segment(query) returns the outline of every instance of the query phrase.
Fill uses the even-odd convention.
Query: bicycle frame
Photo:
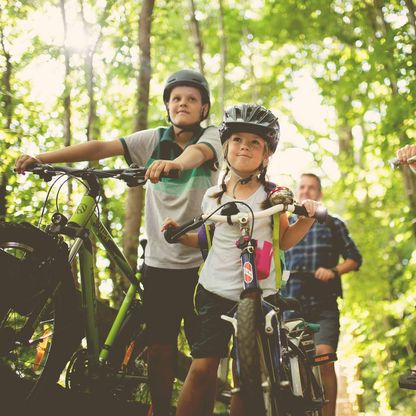
[[[243,276],[243,290],[240,296],[241,300],[255,291],[261,290],[259,284],[255,260],[255,246],[254,241],[249,239],[248,234],[248,227],[245,217],[239,218],[242,236],[236,245],[241,249],[241,260]],[[280,383],[280,373],[279,369],[282,364],[282,357],[279,352],[282,350],[282,342],[279,325],[277,325],[277,331],[273,330],[272,320],[275,319],[278,323],[278,318],[276,308],[260,297],[260,302],[262,314],[265,318],[265,332],[273,366],[271,373],[275,378],[272,383]],[[238,358],[238,342],[234,342],[236,353],[236,366],[238,378],[240,376],[240,366]],[[236,338],[237,328],[237,322],[235,316],[232,320],[234,331],[234,338]],[[278,215],[275,219],[278,220]]]
[[[78,253],[80,264],[82,307],[84,311],[89,367],[93,371],[97,369],[100,363],[104,363],[107,359],[111,348],[137,292],[141,292],[138,279],[125,257],[114,241],[110,233],[95,214],[96,204],[95,198],[90,195],[84,195],[68,223],[76,232],[76,238],[70,249],[69,261],[72,265]],[[91,242],[88,235],[92,232],[102,244],[107,253],[117,266],[121,273],[128,278],[131,284],[113,323],[102,348],[100,348],[99,333],[97,322],[97,301],[95,291],[94,261]]]

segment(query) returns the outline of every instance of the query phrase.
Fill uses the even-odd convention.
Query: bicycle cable
[[[66,174],[62,174],[58,176],[50,186],[49,188],[42,207],[40,217],[38,221],[38,227],[40,228],[42,220],[45,214],[46,208],[47,203],[51,192],[53,188],[56,184],[60,178],[61,178]]]
[[[58,189],[55,200],[55,204],[57,212],[59,213],[58,199],[59,195],[60,192],[62,188],[70,179],[74,179],[78,181],[80,183],[88,190],[89,190],[88,186],[86,185],[84,181],[76,176],[72,173],[66,173],[60,176],[61,177],[65,175],[66,175],[67,179],[62,183]],[[98,194],[96,198],[94,198],[95,208],[97,213],[97,217],[101,216],[100,215],[100,212],[99,203],[101,199],[101,193],[102,189],[100,186],[99,191],[99,196]],[[88,223],[92,216],[94,212],[93,210],[87,220],[87,224]]]
[[[40,228],[46,210],[46,206],[50,196],[51,191],[62,177],[67,176],[67,177],[60,185],[57,191],[55,199],[55,206],[58,213],[60,212],[58,198],[59,200],[59,195],[63,186],[68,183],[70,179],[76,179],[80,183],[88,190],[88,186],[82,180],[76,176],[68,172],[64,172],[57,177],[49,187],[48,191],[43,203],[40,216],[38,222],[38,227]],[[96,213],[99,218],[100,214],[99,202],[101,198],[101,192],[102,190],[100,186],[100,192],[98,196],[94,198]],[[94,210],[90,215],[87,221],[88,222],[93,214]]]
[[[212,216],[218,211],[228,205],[235,204],[239,204],[243,205],[247,207],[250,213],[252,218],[249,235],[251,241],[254,228],[254,219],[255,221],[254,213],[251,207],[246,203],[242,201],[233,201],[227,202],[221,205],[217,208],[211,213],[209,215],[203,222],[204,223]]]

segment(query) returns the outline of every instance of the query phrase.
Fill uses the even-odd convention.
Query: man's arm
[[[344,274],[354,270],[358,270],[362,263],[362,257],[356,245],[350,236],[346,226],[340,219],[334,219],[334,225],[331,230],[332,233],[336,233],[334,241],[339,248],[333,246],[333,249],[337,249],[345,260],[331,269],[321,267],[316,270],[315,275],[316,278],[323,281],[327,281],[333,279],[338,275]]]

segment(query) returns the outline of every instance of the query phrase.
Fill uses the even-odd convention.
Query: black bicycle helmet
[[[166,82],[163,93],[163,99],[166,104],[169,100],[171,91],[174,87],[182,85],[186,85],[198,88],[200,90],[202,97],[202,103],[204,104],[208,103],[210,107],[210,95],[209,86],[207,81],[203,75],[198,72],[191,70],[180,70],[170,75]]]
[[[264,138],[268,145],[270,150],[272,153],[276,150],[280,135],[280,128],[278,119],[273,113],[262,106],[249,104],[239,104],[227,109],[224,113],[223,121],[219,129],[222,144],[234,133],[247,131]]]

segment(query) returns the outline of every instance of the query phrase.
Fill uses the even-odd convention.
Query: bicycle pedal
[[[337,355],[334,351],[334,353],[330,353],[312,356],[312,365],[317,366],[326,364],[332,362],[337,361]]]

